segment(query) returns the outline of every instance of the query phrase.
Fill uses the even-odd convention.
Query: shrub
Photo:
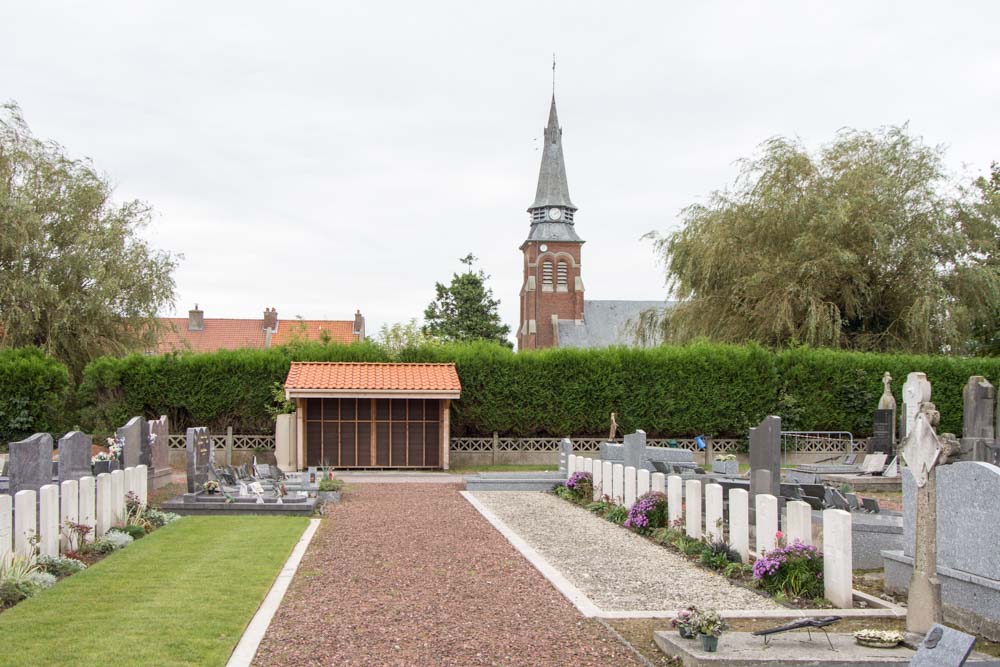
[[[620,505],[614,505],[605,513],[604,518],[609,521],[616,524],[621,525],[628,519],[628,512],[624,506]]]
[[[29,575],[26,582],[27,590],[25,591],[29,597],[41,591],[52,587],[57,581],[56,576],[47,572],[36,570]]]
[[[0,581],[0,607],[9,607],[14,605],[28,597],[21,588],[14,581]]]
[[[700,540],[689,537],[684,534],[673,541],[673,546],[687,556],[699,556],[705,550],[707,545]]]
[[[110,530],[102,537],[94,542],[92,547],[95,552],[102,554],[108,554],[112,552],[125,547],[134,541],[132,536],[116,528]]]
[[[814,546],[804,544],[797,539],[793,544],[780,546],[773,550],[764,552],[753,564],[753,575],[761,587],[773,595],[782,594],[790,598],[820,598],[824,595],[823,574],[823,554]]]
[[[71,575],[86,568],[86,564],[79,560],[73,558],[56,556],[48,556],[44,555],[38,557],[37,562],[38,568],[42,571],[53,575],[57,577],[63,577]]]
[[[623,525],[641,534],[646,534],[658,528],[665,527],[667,523],[668,504],[666,495],[659,492],[648,492],[634,502]]]
[[[593,496],[593,482],[591,473],[583,472],[575,472],[569,478],[565,484],[565,486],[572,494],[574,502],[588,502],[592,500]]]
[[[739,553],[732,549],[730,545],[723,540],[708,543],[700,554],[699,559],[700,563],[705,566],[717,570],[725,570],[728,565],[733,563],[738,564],[742,564],[742,559]]]
[[[65,366],[35,347],[0,350],[0,449],[6,451],[8,442],[19,440],[34,433],[59,430],[70,421],[65,414],[67,389],[69,385],[69,374]]]
[[[320,479],[318,486],[318,491],[323,492],[333,492],[340,491],[343,486],[343,481],[339,479]]]
[[[129,523],[117,529],[131,537],[133,541],[140,539],[146,535],[147,531],[144,525]]]
[[[152,527],[157,528],[164,526],[180,518],[180,515],[170,512],[166,512],[153,508],[147,508],[144,513],[144,516]]]

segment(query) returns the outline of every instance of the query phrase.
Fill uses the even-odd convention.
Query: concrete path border
[[[227,667],[249,667],[256,655],[257,650],[297,570],[308,547],[320,524],[321,519],[311,519],[300,539],[293,549],[264,599],[245,630],[227,663]]]
[[[602,619],[673,619],[676,615],[676,610],[603,610],[598,606],[513,530],[468,491],[460,491],[461,495],[523,555],[546,579],[586,617]],[[854,609],[796,609],[792,608],[776,610],[721,610],[720,614],[725,618],[733,619],[742,618],[790,618],[821,617],[835,615],[857,618],[906,618],[906,609],[854,590],[854,595],[874,606],[876,602],[882,604],[882,608]]]

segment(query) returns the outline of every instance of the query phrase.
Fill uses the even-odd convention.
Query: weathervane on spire
[[[556,55],[557,54],[553,53],[552,68],[552,89],[553,97],[555,90],[555,81],[556,59]]]

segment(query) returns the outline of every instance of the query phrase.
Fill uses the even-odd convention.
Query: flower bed
[[[0,612],[51,587],[60,580],[73,575],[151,532],[180,518],[178,515],[143,506],[134,494],[129,493],[126,498],[126,520],[114,526],[103,536],[92,542],[86,541],[93,529],[87,525],[67,521],[63,528],[69,542],[70,549],[62,556],[39,556],[37,545],[30,556],[10,554],[0,561]]]

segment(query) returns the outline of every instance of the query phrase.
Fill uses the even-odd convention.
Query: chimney
[[[263,320],[263,329],[269,330],[273,333],[277,330],[278,324],[277,312],[275,308],[271,307],[272,308],[265,308]]]
[[[203,311],[199,309],[198,304],[195,304],[194,309],[189,311],[188,322],[188,331],[200,331],[204,330],[204,315]]]
[[[357,338],[358,341],[365,341],[365,320],[360,310],[357,310],[354,321],[353,333]]]

